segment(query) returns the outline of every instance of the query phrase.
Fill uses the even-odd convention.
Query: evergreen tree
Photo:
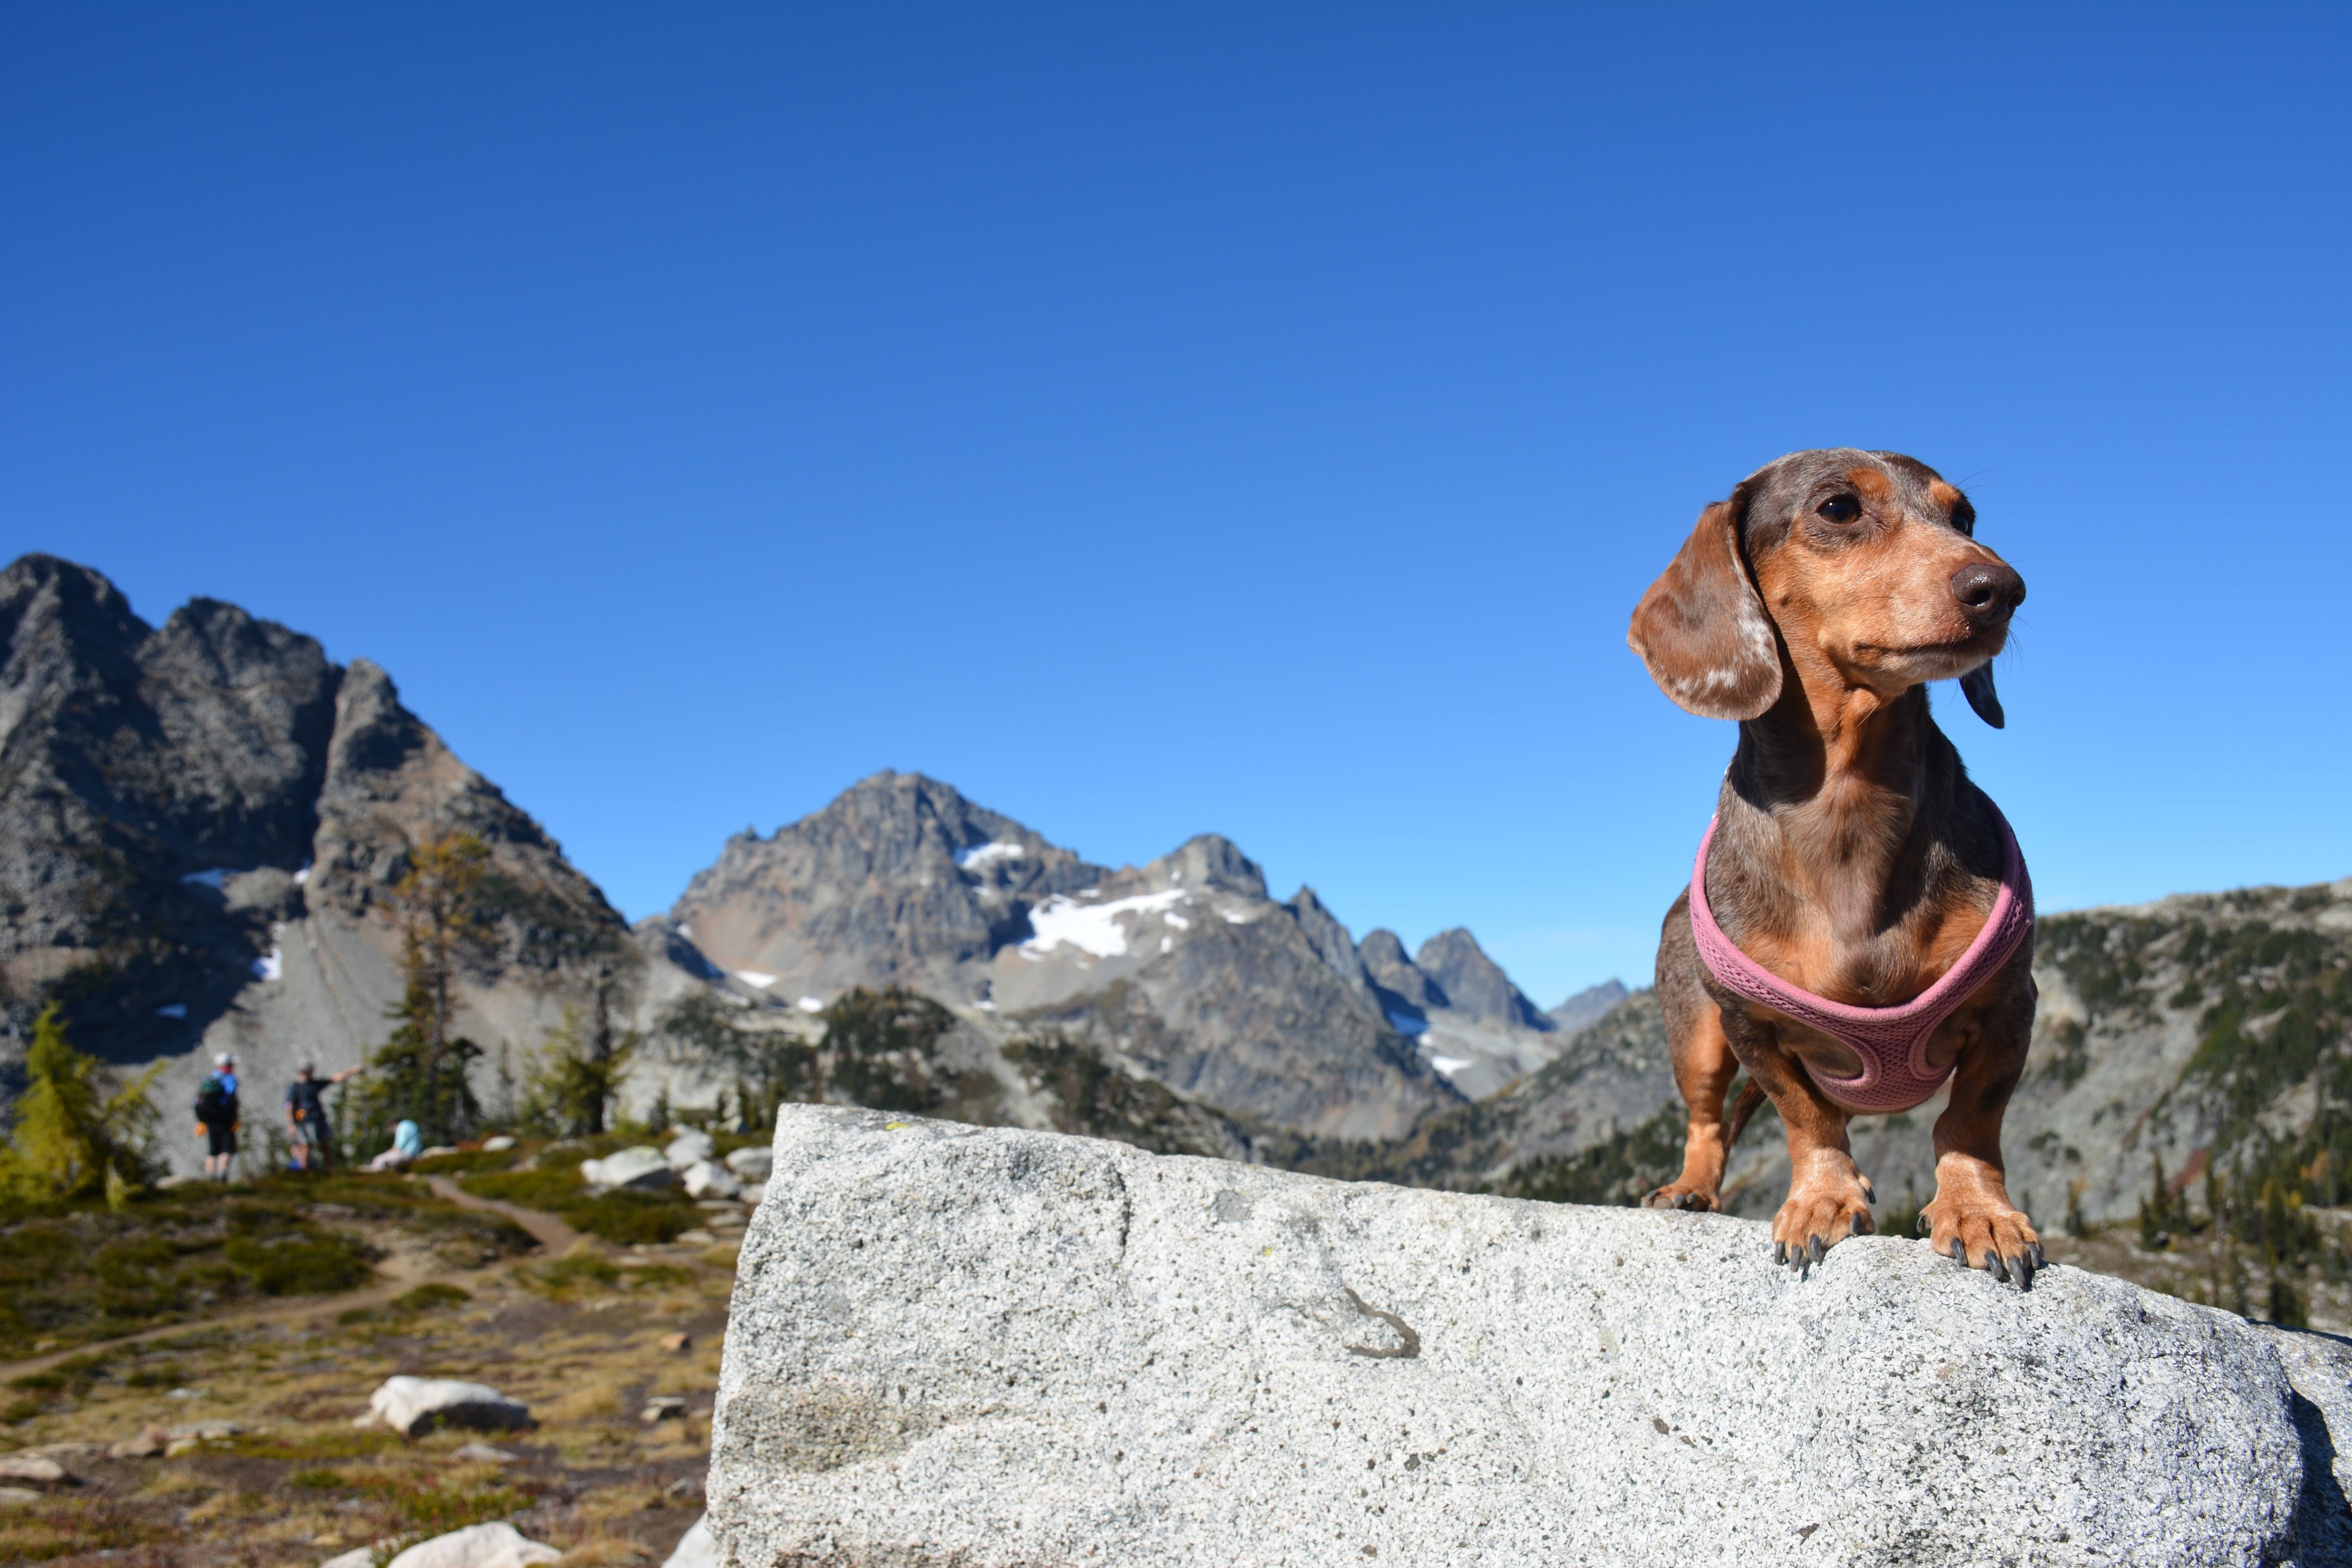
[[[608,1119],[639,1045],[634,1030],[600,1041],[594,1025],[584,1025],[577,1008],[566,1008],[562,1022],[551,1031],[528,1067],[520,1120],[535,1129],[562,1136],[593,1135],[607,1131]]]
[[[39,1014],[26,1060],[27,1087],[17,1106],[16,1127],[4,1160],[8,1184],[30,1197],[75,1197],[103,1191],[118,1207],[130,1188],[152,1179],[156,1170],[151,1149],[159,1117],[147,1093],[163,1066],[160,1062],[109,1094],[103,1064],[72,1047],[67,1037],[59,1006],[53,1002]]]
[[[451,1035],[457,984],[466,960],[487,950],[495,935],[477,909],[477,894],[488,868],[489,848],[478,836],[466,832],[445,832],[409,850],[409,868],[394,889],[393,899],[403,938],[404,995],[390,1016],[396,1021],[390,1038],[369,1056],[370,1073],[343,1096],[360,1150],[383,1146],[398,1120],[415,1120],[428,1144],[453,1142],[478,1123],[481,1112],[468,1078],[470,1064],[483,1054],[471,1040]]]

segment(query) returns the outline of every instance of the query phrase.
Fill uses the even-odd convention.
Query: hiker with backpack
[[[289,1087],[284,1102],[294,1167],[297,1171],[330,1170],[332,1160],[331,1131],[323,1100],[324,1089],[337,1086],[365,1070],[364,1064],[352,1068],[321,1081],[317,1079],[313,1062],[301,1063],[295,1082]]]
[[[237,1147],[236,1135],[240,1120],[237,1080],[233,1056],[225,1052],[215,1055],[214,1068],[198,1089],[194,1101],[195,1136],[207,1145],[203,1173],[207,1180],[226,1184]]]

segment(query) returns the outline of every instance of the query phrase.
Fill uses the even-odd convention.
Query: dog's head
[[[1824,662],[1847,682],[1890,699],[1924,681],[1958,677],[1979,716],[1997,728],[2004,721],[1990,673],[2026,587],[2020,574],[1972,537],[1975,511],[1963,493],[1914,458],[1891,453],[1825,448],[1784,456],[1740,482],[1728,499],[1706,507],[1680,552],[1636,605],[1627,639],[1662,689],[1681,707],[1706,717],[1746,720],[1759,716],[1779,700],[1783,676],[1780,642]]]

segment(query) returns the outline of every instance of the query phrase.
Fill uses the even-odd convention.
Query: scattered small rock
[[[108,1448],[110,1458],[121,1459],[155,1458],[163,1455],[171,1440],[171,1435],[163,1426],[149,1425],[138,1436],[116,1442]]]
[[[738,1208],[712,1214],[707,1221],[709,1227],[715,1231],[740,1231],[748,1227],[748,1217]]]
[[[753,1145],[736,1150],[725,1157],[724,1163],[739,1178],[747,1182],[763,1183],[772,1174],[773,1152],[770,1146]]]
[[[382,1553],[388,1552],[397,1543],[394,1540],[387,1539],[339,1554],[321,1564],[320,1568],[373,1568]],[[339,1544],[337,1538],[327,1536],[314,1540],[313,1544],[323,1546]]]
[[[712,1161],[715,1145],[710,1134],[698,1130],[688,1130],[676,1136],[661,1152],[671,1168],[682,1173],[697,1163]]]
[[[673,1352],[684,1352],[691,1349],[692,1342],[690,1334],[682,1331],[664,1337],[660,1342],[662,1350]]]
[[[0,1458],[0,1479],[52,1483],[64,1480],[67,1477],[63,1467],[53,1458],[37,1455],[16,1453]]]
[[[485,1384],[454,1380],[395,1376],[386,1380],[371,1397],[371,1414],[405,1436],[415,1437],[444,1426],[483,1430],[509,1430],[530,1424],[527,1406]]]
[[[583,1178],[593,1191],[608,1191],[625,1188],[656,1190],[674,1185],[677,1176],[659,1151],[648,1146],[639,1146],[623,1150],[602,1160],[593,1159],[583,1161],[579,1166]]]
[[[709,1531],[707,1515],[696,1521],[680,1540],[662,1568],[718,1568],[719,1557],[715,1541]]]
[[[386,1568],[530,1568],[534,1564],[554,1562],[563,1554],[556,1548],[527,1539],[512,1525],[502,1521],[472,1526],[414,1545],[393,1559]]]
[[[165,1430],[163,1436],[168,1439],[190,1437],[206,1441],[221,1440],[236,1436],[245,1430],[236,1422],[215,1420]]]
[[[522,1462],[522,1456],[481,1442],[470,1442],[455,1450],[454,1457],[458,1459],[474,1462],[505,1464]]]
[[[671,1500],[682,1501],[701,1497],[704,1491],[703,1483],[694,1476],[679,1477],[668,1484],[664,1489],[664,1495]]]
[[[763,1201],[768,1184],[765,1181],[750,1183],[744,1186],[739,1195],[740,1199],[743,1204],[755,1207]]]
[[[682,1173],[683,1183],[689,1194],[698,1198],[711,1197],[732,1200],[740,1192],[740,1184],[727,1168],[705,1158],[685,1167]]]
[[[164,1447],[163,1458],[174,1458],[201,1449],[204,1446],[202,1438],[190,1436],[172,1439]]]
[[[664,1420],[683,1418],[687,1411],[687,1398],[679,1395],[657,1395],[649,1397],[641,1414],[641,1421],[647,1425],[653,1425]]]
[[[502,1152],[516,1148],[516,1140],[511,1136],[501,1134],[485,1140],[481,1145],[482,1152]]]
[[[190,1387],[180,1387],[169,1391],[165,1397],[177,1400],[191,1400],[205,1397],[205,1390]]]
[[[512,1524],[502,1521],[472,1526],[420,1542],[394,1556],[386,1568],[522,1568],[554,1561],[562,1555],[557,1549],[525,1538]],[[320,1568],[369,1568],[393,1542],[381,1542],[331,1557]]]
[[[710,1231],[698,1228],[681,1232],[676,1238],[678,1243],[700,1246],[709,1246],[714,1244],[718,1237]]]
[[[43,1493],[17,1487],[0,1487],[0,1506],[20,1506],[41,1501]]]
[[[433,1157],[455,1154],[462,1152],[454,1146],[445,1145],[437,1145],[423,1149],[416,1157],[420,1160]]]

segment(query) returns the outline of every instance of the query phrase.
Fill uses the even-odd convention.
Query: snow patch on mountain
[[[1181,889],[1173,889],[1118,899],[1104,903],[1081,905],[1066,897],[1055,894],[1030,912],[1033,936],[1021,944],[1024,952],[1042,954],[1066,944],[1098,958],[1120,956],[1129,952],[1129,931],[1118,917],[1164,913],[1188,897]]]

